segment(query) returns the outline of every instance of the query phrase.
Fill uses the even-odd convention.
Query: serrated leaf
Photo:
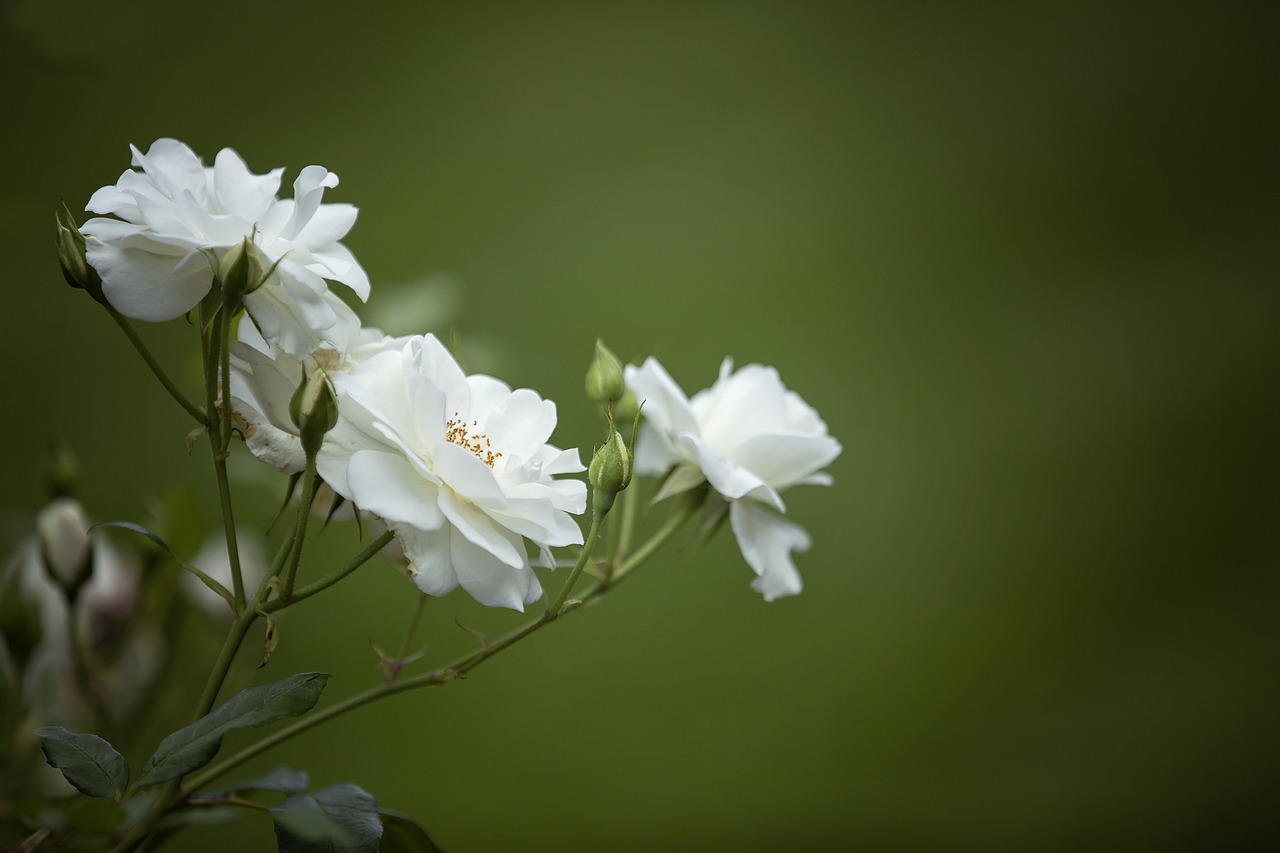
[[[271,809],[280,853],[378,853],[383,826],[374,797],[354,784],[341,784],[311,794],[292,797],[280,806]]]
[[[109,521],[96,524],[90,530],[100,527],[113,527],[127,530],[143,535],[159,547],[167,556],[181,567],[195,576],[208,588],[227,602],[234,612],[235,608],[233,595],[220,583],[209,576],[198,568],[178,558],[166,542],[157,534],[140,524],[127,521]]]
[[[66,779],[80,792],[89,796],[118,800],[128,784],[129,772],[126,760],[105,740],[93,734],[74,732],[59,726],[49,726],[36,730],[47,762],[61,771]]]
[[[381,809],[383,832],[379,848],[380,853],[444,853],[416,821],[403,814]]]
[[[264,775],[251,780],[207,792],[201,795],[211,797],[262,791],[274,791],[289,794],[297,794],[305,791],[309,783],[308,774],[304,771],[292,769],[281,765]]]
[[[142,788],[178,778],[208,763],[218,751],[224,734],[233,729],[260,726],[283,718],[304,714],[316,705],[329,675],[322,673],[300,673],[272,683],[246,689],[198,721],[166,737],[140,771],[134,787]]]

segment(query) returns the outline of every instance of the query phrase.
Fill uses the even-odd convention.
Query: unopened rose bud
[[[304,378],[290,401],[290,413],[299,435],[304,452],[308,458],[314,457],[321,447],[324,436],[336,425],[339,413],[335,389],[322,370],[317,369]]]
[[[257,248],[249,238],[245,237],[240,244],[227,251],[219,263],[218,276],[222,288],[223,298],[234,309],[238,307],[243,297],[259,288],[265,280],[262,258]]]
[[[51,577],[58,581],[69,594],[77,590],[87,577],[92,565],[92,540],[89,531],[90,522],[84,510],[78,502],[70,498],[63,497],[54,499],[37,514],[35,525],[45,566]]]
[[[597,515],[605,515],[613,505],[616,495],[627,487],[632,477],[632,454],[610,417],[608,424],[609,434],[604,444],[598,447],[593,455],[588,471],[589,480],[592,490],[593,512]]]
[[[104,303],[101,287],[101,281],[97,273],[87,262],[85,251],[85,240],[77,225],[73,216],[64,203],[56,215],[56,244],[60,266],[66,282],[73,288],[85,290],[98,302]]]
[[[595,346],[595,354],[586,375],[586,394],[592,401],[602,403],[619,398],[625,389],[621,364],[616,356],[598,339]]]

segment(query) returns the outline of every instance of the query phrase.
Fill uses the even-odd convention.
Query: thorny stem
[[[400,681],[385,682],[300,719],[246,747],[203,772],[191,777],[182,788],[182,796],[187,796],[260,754],[308,730],[379,699],[423,687],[441,685],[462,677],[475,667],[555,620],[554,610],[549,609],[538,618],[438,669]],[[696,510],[696,501],[686,500],[645,544],[619,565],[612,578],[596,581],[582,597],[565,603],[561,615],[595,601],[657,551]]]

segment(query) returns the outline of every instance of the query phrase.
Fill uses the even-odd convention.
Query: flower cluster
[[[161,138],[145,154],[133,148],[133,169],[93,195],[87,209],[119,218],[93,218],[83,225],[87,260],[101,278],[103,297],[124,316],[158,322],[194,309],[247,238],[264,277],[251,285],[242,302],[253,323],[242,323],[230,350],[230,401],[249,450],[262,461],[285,473],[302,473],[308,461],[292,399],[304,379],[318,372],[335,388],[339,416],[316,455],[315,465],[332,490],[394,531],[411,573],[421,590],[439,596],[460,585],[483,604],[521,609],[543,594],[522,540],[527,538],[538,548],[544,565],[555,565],[548,549],[582,543],[581,531],[569,515],[585,510],[585,484],[553,477],[584,470],[576,450],[561,450],[547,443],[557,422],[555,406],[528,389],[513,390],[492,376],[466,376],[450,353],[431,334],[397,338],[361,326],[358,318],[327,285],[327,279],[344,283],[364,300],[371,290],[365,272],[340,240],[356,221],[354,206],[320,203],[325,189],[337,186],[337,176],[318,165],[304,168],[294,184],[294,199],[277,199],[283,169],[255,176],[232,149],[223,149],[208,169],[184,143]]]
[[[549,549],[583,544],[582,532],[570,516],[586,510],[586,484],[556,477],[584,471],[577,452],[548,444],[557,421],[555,405],[528,389],[515,390],[492,376],[466,375],[442,343],[430,334],[393,338],[361,325],[357,315],[326,284],[337,280],[366,300],[371,286],[361,266],[341,242],[357,218],[352,205],[321,203],[338,178],[323,167],[307,166],[294,182],[294,199],[277,198],[283,169],[255,176],[232,149],[221,150],[210,169],[183,143],[161,138],[145,154],[133,148],[133,169],[93,195],[87,209],[103,215],[84,224],[85,258],[101,279],[101,297],[126,317],[161,322],[195,309],[216,286],[235,291],[235,301],[220,303],[248,314],[229,346],[228,401],[250,452],[275,469],[293,475],[314,469],[332,491],[393,532],[413,579],[423,592],[438,596],[460,586],[481,603],[520,610],[543,595],[524,540],[533,543],[544,566],[555,566]],[[842,451],[813,409],[784,387],[773,369],[753,364],[734,373],[727,359],[714,386],[688,399],[655,359],[624,370],[601,344],[587,384],[589,396],[603,403],[643,402],[644,425],[633,462],[636,474],[666,475],[657,499],[707,485],[706,512],[712,521],[727,512],[744,557],[759,577],[753,585],[768,600],[799,592],[802,584],[790,554],[810,547],[807,532],[785,519],[781,491],[800,483],[830,483],[821,470]],[[331,400],[336,413],[317,428],[303,428],[298,408],[303,386]],[[630,480],[631,454],[619,437],[610,446],[617,483],[596,504],[597,515],[609,511],[613,494]]]

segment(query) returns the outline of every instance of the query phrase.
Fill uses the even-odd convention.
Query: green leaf
[[[125,521],[110,521],[96,524],[90,530],[100,527],[113,527],[127,530],[143,535],[155,544],[172,560],[184,569],[196,576],[205,586],[225,600],[234,612],[235,608],[233,596],[223,585],[209,576],[198,568],[178,558],[166,542],[158,535],[141,524]]]
[[[105,740],[92,734],[74,732],[59,726],[49,726],[38,729],[36,733],[41,740],[41,747],[49,764],[62,771],[65,778],[80,792],[89,796],[118,800],[128,784],[129,772],[126,760]]]
[[[283,718],[304,714],[316,704],[330,675],[322,673],[299,673],[273,683],[246,689],[198,721],[166,737],[140,771],[134,787],[142,788],[178,778],[208,763],[218,751],[223,735],[233,729],[260,726]]]
[[[271,809],[280,853],[378,853],[383,826],[374,797],[354,784],[341,784],[311,794],[292,797],[280,806]]]
[[[379,847],[380,853],[443,853],[420,825],[406,815],[388,810],[380,810],[384,832]]]
[[[289,794],[298,794],[306,790],[310,779],[305,771],[295,770],[281,765],[264,775],[248,781],[204,793],[200,797],[213,797],[252,792],[273,791]]]

